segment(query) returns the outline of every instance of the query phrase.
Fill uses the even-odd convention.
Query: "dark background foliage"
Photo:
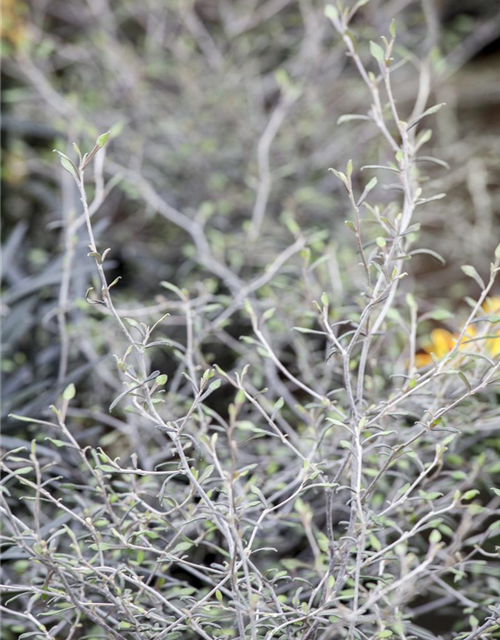
[[[5,369],[9,374],[5,387],[4,411],[38,401],[43,407],[53,391],[58,356],[56,316],[61,259],[61,218],[79,206],[75,191],[55,164],[52,149],[74,141],[87,148],[96,133],[112,128],[114,134],[107,171],[122,177],[98,214],[103,241],[113,245],[114,270],[124,277],[118,294],[123,301],[151,302],[161,278],[189,285],[217,272],[213,264],[207,266],[186,230],[158,215],[136,185],[139,174],[188,219],[204,219],[215,258],[225,261],[245,278],[255,273],[287,244],[282,215],[291,211],[301,226],[328,229],[341,245],[347,206],[326,168],[341,165],[358,152],[369,162],[377,161],[378,144],[369,125],[335,125],[342,113],[363,113],[364,89],[323,18],[322,4],[311,0],[264,2],[94,2],[7,2],[4,9],[3,132],[4,315]],[[500,196],[498,192],[499,18],[495,2],[372,2],[358,21],[364,35],[371,38],[394,15],[400,24],[400,44],[417,56],[428,55],[438,72],[433,79],[435,102],[447,102],[446,115],[439,119],[431,151],[453,166],[448,173],[429,167],[431,185],[449,195],[421,220],[426,245],[439,251],[448,262],[442,269],[427,257],[418,262],[419,286],[430,296],[455,305],[464,288],[454,275],[458,262],[479,261],[494,248]],[[271,179],[262,236],[256,244],[248,243],[246,234],[260,182],[266,179],[258,162],[258,144],[277,110],[279,127],[269,151]],[[86,260],[83,232],[70,299],[82,299],[92,269]],[[409,107],[417,87],[410,62],[398,76],[398,100]],[[71,371],[83,374],[92,358],[84,337],[71,351]],[[291,83],[301,94],[287,105],[279,84]],[[74,325],[83,312],[71,309]]]

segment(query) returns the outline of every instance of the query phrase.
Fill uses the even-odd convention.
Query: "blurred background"
[[[340,183],[326,170],[343,166],[351,156],[357,164],[381,162],[384,152],[373,123],[357,120],[336,124],[341,114],[366,114],[370,106],[367,93],[324,13],[324,3],[313,0],[159,0],[129,1],[3,0],[2,140],[3,246],[3,411],[32,412],[46,407],[69,381],[83,380],[96,403],[115,392],[107,368],[95,365],[109,357],[116,335],[102,330],[102,314],[85,303],[85,292],[95,274],[88,258],[84,225],[79,224],[80,204],[71,177],[62,170],[52,149],[71,151],[72,141],[89,152],[98,134],[111,129],[106,161],[101,153],[95,180],[89,175],[89,193],[96,198],[95,224],[101,247],[112,246],[108,277],[123,276],[114,296],[119,307],[131,317],[160,315],[168,306],[157,285],[163,279],[197,290],[201,301],[233,293],[237,283],[255,276],[290,244],[290,225],[324,232],[324,243],[337,246],[340,264],[349,232],[343,222],[350,214]],[[443,102],[427,152],[444,162],[422,162],[426,195],[448,194],[420,210],[421,244],[440,254],[446,263],[427,253],[414,257],[411,274],[423,307],[437,303],[457,315],[470,282],[458,268],[468,262],[486,275],[498,235],[500,155],[500,6],[493,0],[371,0],[353,21],[357,35],[365,42],[387,32],[391,19],[396,19],[401,65],[394,77],[401,112],[410,114],[417,94],[419,70],[424,65],[430,70],[431,104]],[[213,344],[214,357],[227,358],[228,346]],[[166,321],[175,336],[176,314]]]
[[[314,0],[29,0],[2,0],[2,224],[3,419],[5,447],[16,447],[37,434],[33,427],[5,420],[7,413],[42,416],[69,382],[77,383],[79,404],[69,412],[79,429],[79,442],[123,452],[138,451],[144,465],[154,465],[147,455],[148,439],[162,443],[161,435],[135,428],[133,419],[107,414],[108,403],[122,390],[111,354],[123,351],[120,335],[99,309],[86,303],[86,291],[95,279],[79,199],[71,177],[60,166],[54,147],[73,156],[72,142],[89,152],[99,134],[111,130],[111,139],[87,177],[99,248],[111,247],[107,278],[123,277],[113,292],[120,315],[148,322],[170,313],[162,325],[171,345],[154,353],[152,367],[174,376],[170,394],[183,396],[175,347],[184,341],[186,316],[158,284],[163,279],[190,290],[195,308],[210,316],[210,304],[229,306],[243,283],[265,274],[268,264],[282,271],[272,288],[263,280],[258,296],[279,305],[293,327],[302,296],[288,262],[298,252],[289,249],[298,233],[318,233],[312,246],[315,261],[328,253],[331,303],[358,289],[352,234],[343,223],[351,214],[344,190],[327,168],[342,168],[353,157],[358,189],[374,174],[360,165],[385,163],[389,155],[371,121],[338,118],[346,114],[366,115],[370,107],[368,94],[336,33],[324,16],[324,3]],[[456,331],[467,308],[463,300],[475,285],[459,268],[472,263],[485,278],[500,235],[500,4],[494,0],[371,0],[353,20],[363,59],[370,60],[367,42],[387,33],[393,17],[397,24],[399,69],[394,73],[395,91],[401,112],[409,117],[417,97],[421,70],[428,71],[432,104],[447,103],[432,122],[433,134],[421,163],[426,197],[448,194],[419,209],[419,245],[431,251],[413,256],[408,284],[423,311],[441,307],[440,325]],[[231,327],[214,335],[198,327],[200,360],[231,369],[245,352],[237,338],[250,329],[248,319],[235,312]],[[293,360],[307,378],[308,346],[299,342]],[[278,351],[292,359],[282,326],[277,328]],[[377,196],[383,203],[395,198],[390,182]]]
[[[96,362],[108,355],[113,337],[101,332],[101,312],[92,313],[84,299],[94,273],[82,224],[68,234],[69,224],[82,213],[75,188],[52,152],[55,147],[71,154],[72,141],[88,152],[98,134],[112,130],[102,179],[88,179],[90,193],[102,203],[94,219],[101,247],[112,246],[109,277],[123,276],[114,298],[133,317],[166,309],[157,284],[165,279],[189,288],[195,285],[205,297],[231,293],[232,273],[245,280],[257,274],[291,243],[288,228],[292,219],[304,230],[323,230],[342,255],[349,207],[341,186],[327,170],[355,157],[357,165],[380,162],[384,152],[374,125],[359,119],[336,125],[342,114],[366,114],[370,106],[367,92],[324,14],[324,3],[311,0],[159,0],[129,1],[3,0],[2,142],[3,246],[3,414],[44,409],[70,380],[85,379],[93,386]],[[471,262],[484,276],[499,238],[497,230],[500,207],[500,6],[491,0],[372,0],[357,16],[353,25],[361,39],[378,39],[396,18],[400,54],[406,62],[394,76],[401,111],[410,115],[418,89],[419,65],[427,65],[431,73],[431,103],[447,102],[432,125],[435,131],[426,152],[444,163],[423,162],[426,195],[448,194],[420,210],[421,245],[441,254],[446,264],[426,253],[411,261],[417,294],[456,313],[469,284],[458,267]],[[67,323],[67,335],[61,339],[61,313]],[[106,383],[106,367],[97,374]]]

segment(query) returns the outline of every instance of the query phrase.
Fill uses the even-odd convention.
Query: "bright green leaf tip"
[[[111,134],[111,132],[109,131],[97,137],[96,146],[100,147],[104,147],[109,138]]]
[[[63,393],[63,399],[68,401],[74,398],[76,393],[75,385],[72,382],[71,384],[67,386]]]

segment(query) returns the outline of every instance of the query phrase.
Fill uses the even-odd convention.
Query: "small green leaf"
[[[390,25],[390,34],[392,38],[395,38],[396,36],[396,23],[394,18],[393,18]]]
[[[76,391],[75,386],[72,382],[71,384],[67,386],[63,393],[63,399],[68,401],[73,399],[75,397]]]
[[[351,15],[354,15],[356,11],[370,2],[370,0],[358,0],[351,10]]]
[[[33,471],[33,468],[29,466],[25,467],[19,468],[14,471],[13,470],[14,475],[25,475]]]
[[[215,372],[214,369],[209,368],[205,370],[201,378],[202,382],[205,382],[209,380],[215,376]]]
[[[209,479],[212,474],[214,470],[214,465],[208,465],[204,470],[201,475],[199,480],[200,484],[201,484],[208,479]]]
[[[124,621],[121,621],[119,624],[119,628],[122,629],[128,629],[132,628],[132,624]]]
[[[349,182],[346,175],[342,172],[337,171],[333,168],[329,168],[329,172],[330,170],[335,176],[341,180],[348,190]]]
[[[382,545],[380,541],[375,535],[371,534],[368,537],[371,547],[376,551],[380,551],[382,547]]]
[[[60,160],[63,167],[63,168],[76,178],[78,178],[78,173],[76,168],[71,161],[61,156]]]
[[[500,528],[500,519],[491,524],[489,527],[489,532],[494,531]]]
[[[89,548],[94,551],[105,551],[113,548],[115,546],[114,545],[107,543],[100,542],[99,544],[90,544]]]
[[[284,400],[281,396],[275,403],[273,407],[272,414],[273,418],[276,416],[279,411],[283,408],[284,404]]]
[[[99,136],[96,142],[96,146],[100,147],[104,147],[110,136],[110,131],[107,132]]]
[[[377,61],[382,62],[385,60],[385,55],[384,51],[382,47],[376,43],[372,41],[370,41],[370,52],[371,54]]]
[[[479,625],[479,621],[477,617],[471,614],[469,617],[469,624],[473,630],[476,630]],[[496,626],[491,628],[493,629],[495,628],[497,629],[499,628],[495,625]]]
[[[470,500],[480,493],[479,490],[478,490],[473,489],[468,491],[462,496],[462,500]]]
[[[422,113],[420,117],[422,117],[433,114],[439,111],[446,103],[440,103],[436,105],[427,109],[427,110]]]
[[[439,321],[447,320],[453,316],[453,314],[447,310],[438,308],[428,313],[427,316],[432,319]]]
[[[168,377],[166,374],[162,374],[156,378],[156,384],[161,385],[165,385],[168,379]]]
[[[325,6],[324,12],[325,16],[333,22],[337,20],[338,20],[339,16],[338,10],[333,5],[329,4]]]
[[[367,116],[354,114],[345,114],[341,116],[340,116],[337,121],[337,125],[343,124],[343,123],[355,120],[369,120],[371,119]]]
[[[441,103],[431,107],[418,116],[408,124],[408,129],[411,129],[413,127],[424,118],[429,115],[431,115],[439,111],[446,103]]]
[[[209,385],[208,390],[210,393],[216,390],[221,386],[222,382],[220,379],[214,381]]]
[[[378,181],[377,177],[373,177],[368,183],[362,193],[357,203],[358,208],[364,201],[373,188],[377,185]]]
[[[273,316],[275,313],[276,309],[274,308],[270,308],[263,313],[262,318],[263,321],[266,321],[273,317]]]
[[[119,471],[113,467],[109,465],[98,465],[97,468],[107,473],[116,473]]]
[[[254,322],[256,321],[256,316],[254,311],[248,298],[244,300],[244,308],[247,313],[250,317],[253,323]]]
[[[182,299],[185,297],[180,289],[175,285],[169,282],[165,281],[161,281],[160,284],[163,287],[175,293]]]
[[[353,171],[353,163],[352,159],[350,159],[347,164],[346,167],[346,174],[349,179],[352,175]]]
[[[485,286],[484,282],[474,267],[470,265],[463,265],[461,268],[464,274],[474,279],[483,290],[484,290]]]
[[[442,537],[442,535],[439,530],[435,529],[430,533],[429,540],[431,544],[436,544],[441,541]]]
[[[420,497],[421,497],[426,500],[435,500],[444,495],[440,492],[434,491],[436,492],[429,492],[421,490],[419,493]]]
[[[37,422],[34,419],[16,414],[11,413],[7,415],[9,417],[19,421],[27,422],[31,423],[32,422]]]
[[[45,440],[49,441],[55,446],[59,448],[66,446],[71,446],[69,444],[65,442],[57,439],[49,438],[51,437],[46,437]]]
[[[61,164],[64,168],[78,180],[79,179],[78,172],[77,168],[67,155],[61,152],[54,148],[53,152],[58,154],[60,158]]]
[[[86,254],[88,255],[86,256],[94,258],[97,262],[100,265],[102,262],[101,254],[95,251],[92,251]]]

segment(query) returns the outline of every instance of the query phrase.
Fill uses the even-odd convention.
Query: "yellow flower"
[[[27,11],[28,7],[23,0],[2,0],[2,19],[0,27],[0,34],[3,41],[8,42],[17,47],[22,43],[26,36],[25,22],[24,15]]]
[[[500,296],[494,296],[494,297],[486,299],[482,306],[483,310],[488,314],[498,314],[500,311]]]
[[[415,364],[418,369],[432,363],[431,353],[438,360],[444,357],[455,347],[459,334],[453,334],[445,329],[441,328],[437,328],[432,331],[428,343],[423,346],[423,352],[417,353],[415,357]],[[469,351],[480,349],[481,341],[475,342],[469,341],[476,336],[476,329],[471,324],[466,331],[459,347],[460,351],[466,350]],[[492,334],[497,337],[488,338],[485,342],[485,348],[489,356],[495,357],[500,354],[500,329],[493,331],[488,331],[488,334]],[[487,316],[494,315],[500,315],[500,296],[495,296],[486,300],[481,307]]]
[[[494,357],[500,354],[500,334],[500,330],[489,329],[487,334],[492,334],[499,337],[497,339],[496,337],[486,340],[486,349],[491,356]],[[500,296],[496,296],[491,298],[487,298],[482,307],[486,315],[500,315]],[[490,325],[490,327],[494,327],[494,325]]]
[[[436,328],[431,333],[429,342],[423,346],[424,353],[417,353],[415,357],[415,365],[419,368],[432,363],[431,353],[438,361],[446,355],[455,347],[460,334],[453,334],[447,330],[442,328]],[[459,348],[462,352],[465,349],[470,350],[470,339],[474,337],[476,333],[475,328],[471,326],[464,335],[460,344]]]

